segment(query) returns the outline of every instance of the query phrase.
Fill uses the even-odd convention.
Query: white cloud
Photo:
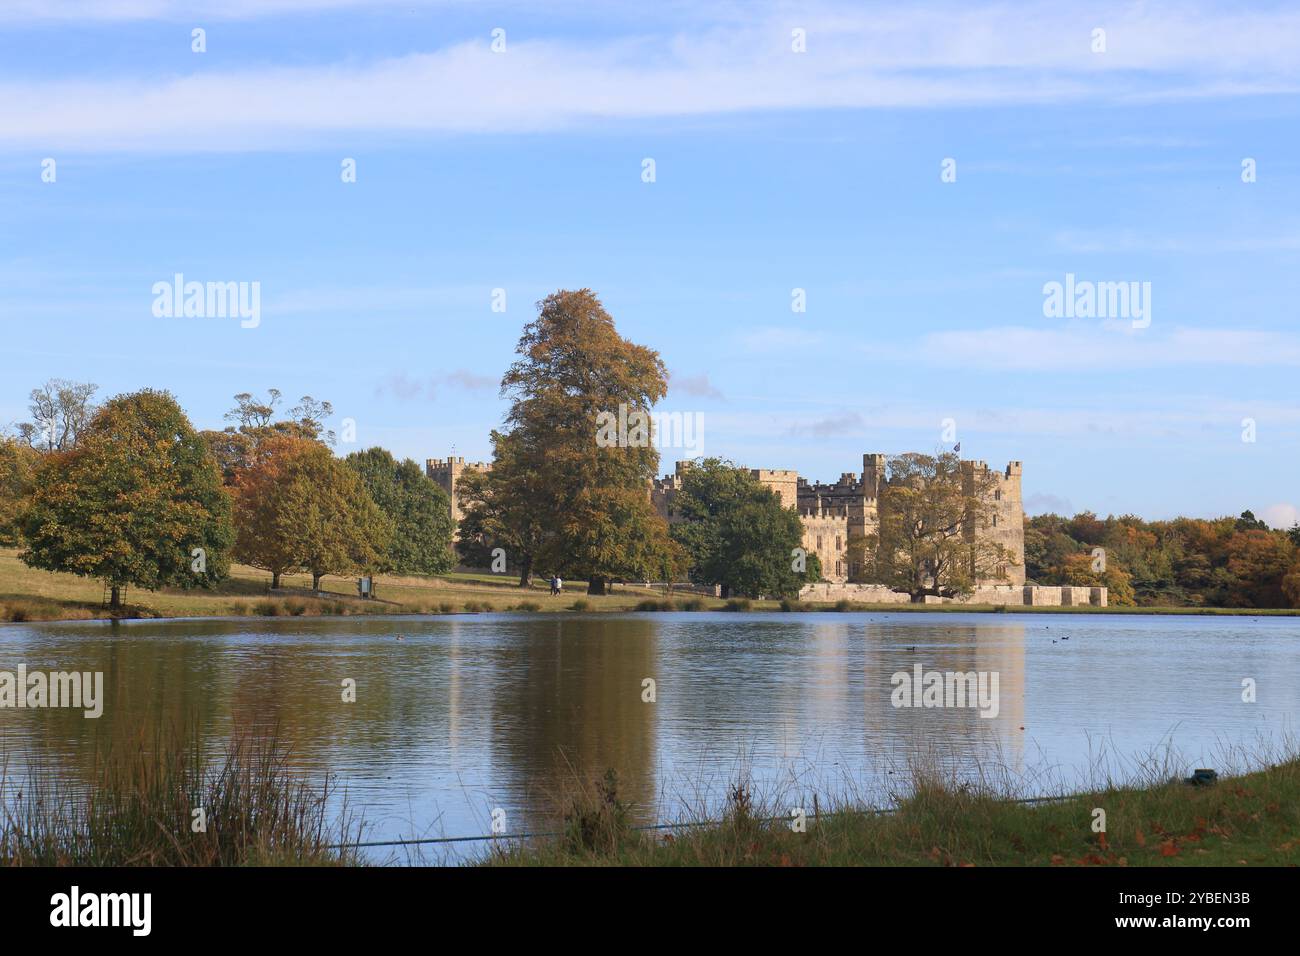
[[[1262,511],[1260,518],[1274,529],[1289,529],[1300,522],[1300,511],[1296,505],[1282,503],[1269,506]]]
[[[853,108],[915,108],[1248,95],[1300,91],[1300,12],[1277,10],[1249,13],[1207,6],[1163,8],[1160,14],[1128,5],[1101,8],[1084,18],[1046,3],[1029,6],[931,4],[901,8],[882,4],[873,8],[823,3],[792,13],[782,5],[723,9],[708,23],[676,21],[661,35],[589,35],[571,42],[512,37],[505,54],[490,53],[486,34],[438,50],[374,61],[210,72],[198,61],[191,76],[96,78],[92,81],[10,79],[0,84],[0,144],[74,150],[216,151],[273,148],[343,139],[347,134],[480,133],[548,130],[621,118],[683,117],[759,111]],[[177,6],[160,0],[118,0],[107,7],[125,16],[168,16]],[[1104,20],[1108,34],[1108,53],[1089,53],[1089,31]],[[316,10],[345,3],[275,0],[272,10]],[[790,52],[790,26],[796,21],[808,31],[808,53]],[[232,9],[254,9],[249,0]]]

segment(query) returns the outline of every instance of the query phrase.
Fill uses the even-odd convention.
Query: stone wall
[[[818,514],[804,514],[801,518],[803,530],[802,547],[810,554],[816,554],[820,562],[822,578],[834,582],[845,582],[848,576],[848,565],[847,552],[849,536],[849,521],[847,515],[834,513],[828,510]]]
[[[978,588],[969,595],[958,598],[925,597],[926,604],[955,604],[1019,606],[1108,606],[1108,590],[1104,587],[1075,587],[998,585]],[[878,585],[822,582],[805,586],[800,593],[800,600],[818,603],[831,603],[846,600],[858,603],[905,604],[910,602],[909,596]]]

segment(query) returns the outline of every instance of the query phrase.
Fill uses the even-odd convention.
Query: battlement
[[[449,497],[451,515],[457,523],[463,516],[460,506],[457,484],[462,474],[466,471],[484,473],[492,471],[492,462],[467,462],[463,456],[451,456],[447,458],[426,458],[426,475],[445,490]]]
[[[800,508],[800,518],[816,519],[820,521],[836,521],[847,524],[850,516],[848,507],[843,505],[823,505],[819,507],[813,506]]]

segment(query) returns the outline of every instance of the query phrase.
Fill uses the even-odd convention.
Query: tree
[[[240,472],[254,465],[263,453],[262,446],[269,438],[290,437],[319,442],[323,445],[334,445],[335,434],[325,429],[324,419],[333,413],[332,404],[305,395],[289,413],[290,418],[276,420],[276,410],[282,401],[282,394],[278,389],[270,388],[264,400],[246,392],[234,395],[236,406],[224,414],[224,419],[234,423],[221,430],[209,430],[201,433],[219,464],[225,484],[232,486]]]
[[[19,435],[31,447],[46,451],[65,451],[75,446],[96,411],[92,399],[99,386],[89,383],[78,383],[56,378],[31,391],[29,408],[33,421],[17,425]]]
[[[1287,607],[1290,602],[1284,590],[1284,580],[1295,563],[1295,549],[1285,534],[1258,529],[1235,532],[1228,541],[1226,570],[1231,577],[1226,602],[1231,606],[1266,608]]]
[[[8,436],[0,436],[0,546],[14,546],[20,543],[18,517],[31,490],[33,477],[40,460],[40,454],[24,442]]]
[[[1265,531],[1269,530],[1268,524],[1261,520],[1257,519],[1251,510],[1244,510],[1235,523],[1235,529],[1240,532],[1245,531]]]
[[[1103,586],[1108,588],[1108,604],[1115,606],[1130,606],[1135,603],[1130,574],[1115,563],[1108,561],[1104,571],[1099,572],[1093,571],[1094,561],[1090,550],[1069,555],[1055,573],[1054,578],[1057,583],[1070,586],[1091,587]]]
[[[370,496],[357,473],[334,457],[328,448],[307,439],[281,436],[266,441],[261,457],[239,477],[236,487],[236,555],[239,560],[272,573],[272,588],[278,588],[281,574],[301,567],[312,574],[312,590],[319,590],[321,578],[328,574],[344,574],[380,567],[392,533],[392,526]]]
[[[487,473],[467,472],[462,474],[456,489],[463,513],[458,531],[456,547],[462,561],[470,567],[490,567],[499,548],[504,554],[508,566],[517,569],[519,587],[529,588],[537,559],[549,537],[543,513],[537,509],[545,459],[526,461],[524,435],[503,433],[493,430],[491,437],[494,450],[493,469]]]
[[[210,453],[173,397],[165,392],[145,390],[111,399],[79,434],[75,447],[48,455],[36,470],[30,499],[18,520],[27,548],[19,557],[29,566],[102,579],[111,590],[112,607],[121,607],[120,589],[127,584],[146,588],[209,586],[226,575],[232,535],[229,498]]]
[[[528,536],[539,548],[529,559],[565,577],[587,578],[589,594],[603,594],[610,579],[641,577],[672,559],[665,521],[654,512],[647,489],[659,466],[649,423],[607,440],[610,420],[644,423],[651,407],[666,394],[666,371],[658,353],[622,338],[594,292],[584,290],[555,292],[539,303],[539,317],[525,328],[516,350],[519,357],[502,379],[502,394],[512,399],[502,437],[509,437],[505,455],[495,459],[489,484],[497,514],[508,518],[530,508],[535,516]]]
[[[801,556],[802,526],[795,510],[781,507],[780,497],[744,469],[714,457],[694,462],[684,473],[682,486],[674,498],[674,512],[683,520],[670,526],[671,536],[684,550],[690,561],[690,579],[697,584],[721,584],[724,595],[739,594],[752,597],[761,595],[796,596],[803,584],[818,581],[822,573],[816,554]]]
[[[964,469],[956,453],[943,452],[933,456],[911,453],[890,457],[887,462],[887,481],[883,484],[878,501],[878,530],[850,545],[850,561],[857,560],[868,570],[864,578],[910,595],[916,603],[928,595],[950,597],[971,592],[978,580],[999,578],[998,567],[1013,560],[1006,548],[975,532],[992,523],[995,486],[994,472]]]
[[[417,463],[409,459],[400,463],[386,450],[377,447],[348,455],[343,461],[356,472],[371,497],[393,526],[394,531],[380,570],[408,574],[444,574],[452,569],[452,537],[455,529],[446,492],[426,475]]]
[[[294,515],[286,508],[283,493],[288,467],[295,457],[310,451],[310,441],[286,436],[277,436],[262,443],[262,455],[236,473],[234,486],[235,556],[240,562],[271,573],[273,590],[280,588],[281,575],[302,568],[303,556]]]

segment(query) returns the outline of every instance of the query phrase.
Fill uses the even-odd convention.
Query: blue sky
[[[217,427],[235,392],[274,388],[327,399],[357,426],[357,447],[380,444],[405,457],[484,456],[503,409],[495,388],[537,300],[555,288],[593,287],[626,336],[660,350],[674,378],[664,410],[702,413],[705,453],[827,480],[860,467],[863,451],[933,450],[949,417],[967,455],[999,465],[1022,459],[1027,509],[1211,516],[1251,509],[1289,527],[1299,505],[1300,415],[1295,384],[1300,366],[1300,11],[1281,4],[651,4],[237,0],[226,2],[10,0],[0,8],[0,424],[25,419],[25,393],[50,376],[99,382],[105,395],[152,385],[173,390],[199,427]],[[188,280],[261,283],[261,324],[243,329],[236,318],[155,318],[152,285],[178,273]],[[1046,318],[1043,286],[1069,274],[1086,281],[1151,283],[1150,327],[1136,329],[1128,318]],[[193,28],[205,29],[207,52],[191,52]],[[357,182],[341,181],[343,159],[356,160]],[[807,312],[791,311],[794,288],[806,290]],[[946,158],[956,160],[956,182],[940,181]],[[506,290],[506,312],[490,309],[495,288]],[[791,50],[794,29],[805,30],[806,53]],[[55,159],[56,181],[42,182],[43,160]],[[643,159],[655,160],[655,182],[642,182]],[[496,28],[506,31],[504,53],[489,48]],[[1092,52],[1094,29],[1105,29],[1105,52]],[[1242,182],[1244,159],[1255,161],[1256,182]],[[1242,441],[1244,418],[1255,421],[1255,442]]]

